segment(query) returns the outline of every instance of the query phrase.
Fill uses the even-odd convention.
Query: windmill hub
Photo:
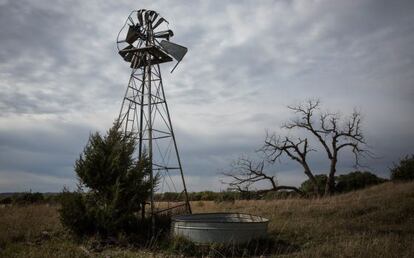
[[[183,58],[187,51],[187,48],[177,44],[170,42],[170,38],[174,35],[173,31],[169,29],[162,29],[163,25],[169,25],[168,21],[161,17],[156,11],[142,9],[137,11],[133,11],[130,15],[119,33],[117,41],[119,53],[125,61],[131,63],[130,68],[139,68],[144,66],[158,64],[173,61],[173,58],[178,61],[174,69]]]

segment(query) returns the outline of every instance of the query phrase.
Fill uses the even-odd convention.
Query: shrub
[[[206,201],[210,201],[215,200],[216,196],[216,193],[215,193],[211,191],[203,191],[202,193],[201,191],[201,196],[200,200]]]
[[[317,185],[320,193],[324,192],[326,183],[327,181],[327,176],[323,174],[319,174],[314,176],[317,182]],[[312,182],[308,179],[301,184],[300,190],[304,192],[306,194],[315,194],[314,191],[314,186]]]
[[[166,192],[162,193],[156,193],[154,197],[156,201],[175,201],[180,200],[180,193],[174,192]]]
[[[382,183],[386,181],[386,179],[381,178],[372,173],[366,171],[360,172],[362,171],[357,171],[335,177],[335,191],[340,193],[347,192],[355,190],[364,188],[368,186]],[[319,191],[320,192],[324,192],[327,180],[327,176],[323,174],[315,175]],[[301,185],[300,189],[306,194],[313,194],[314,192],[313,187],[313,183],[309,180],[305,180]]]
[[[56,204],[60,203],[60,198],[61,198],[60,194],[56,194],[52,193],[54,194],[48,194],[46,195],[45,193],[44,198],[44,202],[50,204]]]
[[[73,233],[79,236],[86,235],[94,232],[93,220],[88,213],[85,205],[84,196],[79,192],[75,192],[71,193],[65,189],[60,196],[61,203],[61,207],[59,210],[61,223]]]
[[[357,171],[342,175],[336,177],[336,185],[335,187],[337,192],[346,192],[353,191],[355,190],[364,188],[371,185],[374,185],[386,182],[387,180],[379,177],[372,173],[366,171],[362,172],[360,171]]]
[[[169,251],[174,253],[177,254],[183,254],[187,256],[200,256],[200,248],[193,242],[184,237],[178,236],[171,238],[169,242]]]
[[[10,197],[6,197],[1,199],[0,200],[0,204],[11,204],[12,202],[12,198]]]
[[[398,180],[405,181],[414,180],[414,155],[411,155],[411,157],[407,156],[400,160],[399,164],[394,164],[394,166],[391,170],[391,180]]]
[[[36,192],[35,193],[29,192],[24,192],[26,193],[16,194],[13,197],[13,203],[23,205],[38,203],[42,202],[44,199],[44,197],[42,193]]]
[[[138,222],[138,214],[151,193],[151,183],[148,179],[150,171],[150,163],[148,157],[144,154],[141,160],[133,159],[136,143],[134,138],[122,133],[116,123],[103,138],[99,133],[92,134],[83,152],[75,165],[75,170],[78,177],[80,186],[78,192],[70,193],[64,190],[61,197],[62,206],[60,214],[63,225],[76,234],[83,235],[90,233],[96,233],[103,237],[132,232],[146,234],[147,227],[139,227],[144,221]],[[87,192],[82,191],[87,188]]]
[[[231,191],[224,191],[217,193],[215,200],[215,202],[230,202],[234,203],[235,201],[235,200],[239,199],[239,192]]]
[[[284,199],[295,197],[299,197],[301,196],[297,193],[293,191],[276,191],[278,192],[270,191],[272,192],[268,192],[261,198],[267,200]]]

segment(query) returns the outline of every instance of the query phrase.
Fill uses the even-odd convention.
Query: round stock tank
[[[266,237],[268,224],[269,220],[255,215],[236,213],[198,213],[200,214],[177,215],[172,218],[172,233],[176,236],[182,236],[194,242],[202,244],[211,243],[243,243],[255,238]]]

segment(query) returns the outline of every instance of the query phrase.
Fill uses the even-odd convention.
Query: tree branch
[[[319,108],[320,102],[319,100],[308,100],[306,103],[295,106],[289,106],[287,107],[297,113],[301,114],[301,117],[293,120],[289,123],[281,127],[283,128],[290,129],[297,128],[304,129],[308,131],[314,135],[323,146],[327,154],[329,159],[332,159],[332,151],[329,147],[324,137],[325,136],[335,130],[336,126],[335,120],[336,122],[335,114],[325,113],[320,116],[321,127],[319,129],[315,127],[313,119],[314,112]],[[331,129],[327,127],[327,119],[333,125]]]
[[[221,174],[231,179],[230,183],[222,181],[222,183],[226,184],[236,189],[241,192],[248,192],[250,187],[254,184],[261,181],[266,181],[270,183],[271,187],[267,189],[258,190],[257,193],[262,194],[272,191],[291,190],[301,194],[303,194],[298,188],[291,186],[284,186],[278,185],[276,178],[267,174],[264,170],[265,166],[265,160],[259,162],[255,162],[250,159],[241,157],[237,161],[233,163],[232,168],[229,172],[222,172]]]

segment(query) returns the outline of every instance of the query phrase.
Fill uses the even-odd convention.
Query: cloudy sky
[[[243,154],[251,155],[262,145],[266,130],[283,134],[289,133],[280,129],[280,125],[293,116],[285,107],[310,98],[320,98],[325,109],[347,115],[356,107],[363,115],[363,129],[376,159],[368,159],[364,162],[374,172],[386,178],[389,174],[389,167],[401,157],[414,152],[414,1],[363,0],[353,1],[334,0],[260,1],[169,1],[49,1],[0,0],[0,192],[17,191],[60,191],[64,185],[74,187],[76,183],[73,164],[85,145],[91,132],[104,132],[117,116],[130,73],[129,66],[117,55],[115,39],[120,28],[131,10],[144,8],[156,10],[170,22],[170,28],[175,31],[174,41],[189,48],[188,54],[174,73],[170,75],[171,64],[163,65],[164,83],[184,168],[190,190],[215,190],[226,189],[219,182],[219,172],[228,168],[232,160]],[[299,166],[286,160],[268,169],[272,173],[276,173],[281,183],[297,185],[305,179]],[[324,154],[320,152],[311,155],[313,170],[324,173],[328,167]],[[339,165],[339,172],[347,172],[354,168],[351,159],[345,154]]]

